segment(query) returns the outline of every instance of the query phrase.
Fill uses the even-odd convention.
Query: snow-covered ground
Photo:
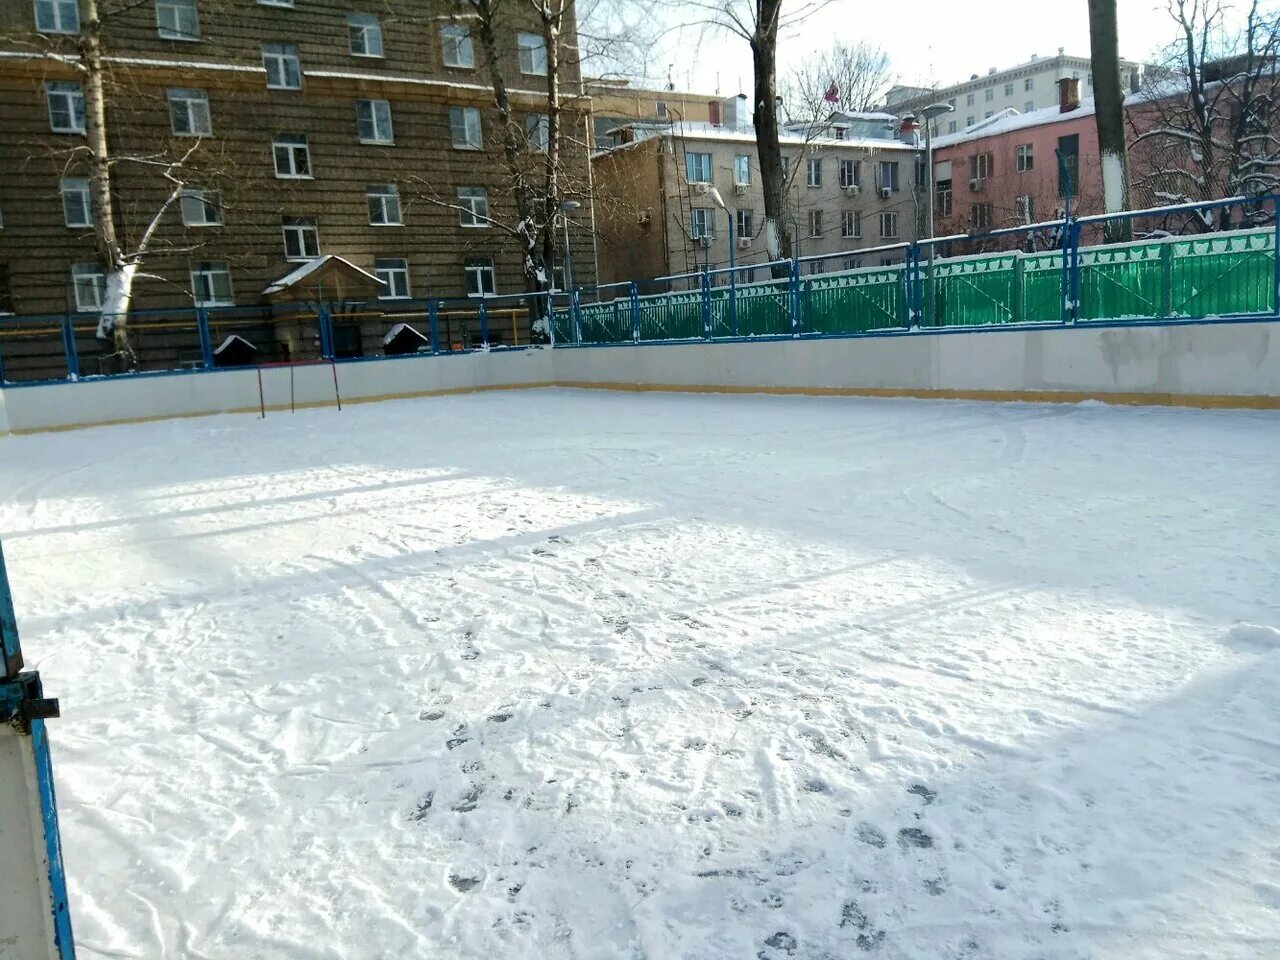
[[[1280,954],[1280,415],[1262,413],[762,397],[698,397],[534,390],[277,415],[181,421],[0,440],[0,523],[26,648],[65,710],[51,728],[81,958],[419,958],[649,960],[1087,958],[1258,958]]]

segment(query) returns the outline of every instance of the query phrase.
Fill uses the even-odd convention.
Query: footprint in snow
[[[862,823],[857,826],[856,834],[857,838],[862,842],[877,848],[884,848],[886,845],[886,838],[884,833],[876,827],[867,823]]]
[[[920,797],[925,805],[930,805],[935,800],[937,795],[935,791],[930,790],[926,785],[916,783],[907,789],[907,793]]]
[[[904,850],[913,847],[924,849],[932,847],[934,842],[932,837],[923,830],[916,828],[903,828],[898,831],[897,837],[899,846]]]

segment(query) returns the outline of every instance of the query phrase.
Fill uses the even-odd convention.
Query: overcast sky
[[[1062,46],[1069,55],[1090,56],[1086,0],[929,0],[835,0],[783,40],[779,64],[780,80],[791,65],[838,40],[852,44],[864,39],[879,44],[889,53],[898,82],[916,85],[950,85],[993,67],[1003,69],[1029,60],[1031,55],[1052,56]],[[676,87],[714,94],[718,85],[723,96],[751,90],[750,50],[745,41],[737,37],[701,36],[702,31],[691,28],[669,36],[664,49],[652,60],[655,86],[665,82],[668,64],[673,64]],[[1163,0],[1119,0],[1119,45],[1122,58],[1142,61],[1177,36]]]

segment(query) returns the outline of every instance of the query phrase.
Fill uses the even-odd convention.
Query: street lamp
[[[568,215],[581,207],[581,203],[575,200],[566,200],[561,203],[559,208],[562,215],[564,234],[564,251],[563,255],[564,277],[564,286],[566,291],[572,291],[573,287],[571,253],[569,242]]]
[[[927,184],[926,240],[929,241],[928,252],[928,261],[930,300],[930,315],[934,314],[935,302],[935,289],[933,263],[934,257],[934,246],[933,241],[935,230],[934,222],[936,178],[934,172],[931,131],[933,119],[953,111],[954,107],[948,103],[936,103],[925,107],[921,112],[924,119],[926,160],[925,171]]]
[[[717,188],[711,187],[708,193],[709,198],[720,209],[726,213],[729,226],[729,306],[731,335],[736,336],[738,332],[736,294],[736,247],[734,215],[727,207]]]

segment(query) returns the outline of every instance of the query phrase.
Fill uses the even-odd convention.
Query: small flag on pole
[[[839,103],[839,93],[837,84],[833,81],[827,89],[824,95],[824,101],[831,103]]]

